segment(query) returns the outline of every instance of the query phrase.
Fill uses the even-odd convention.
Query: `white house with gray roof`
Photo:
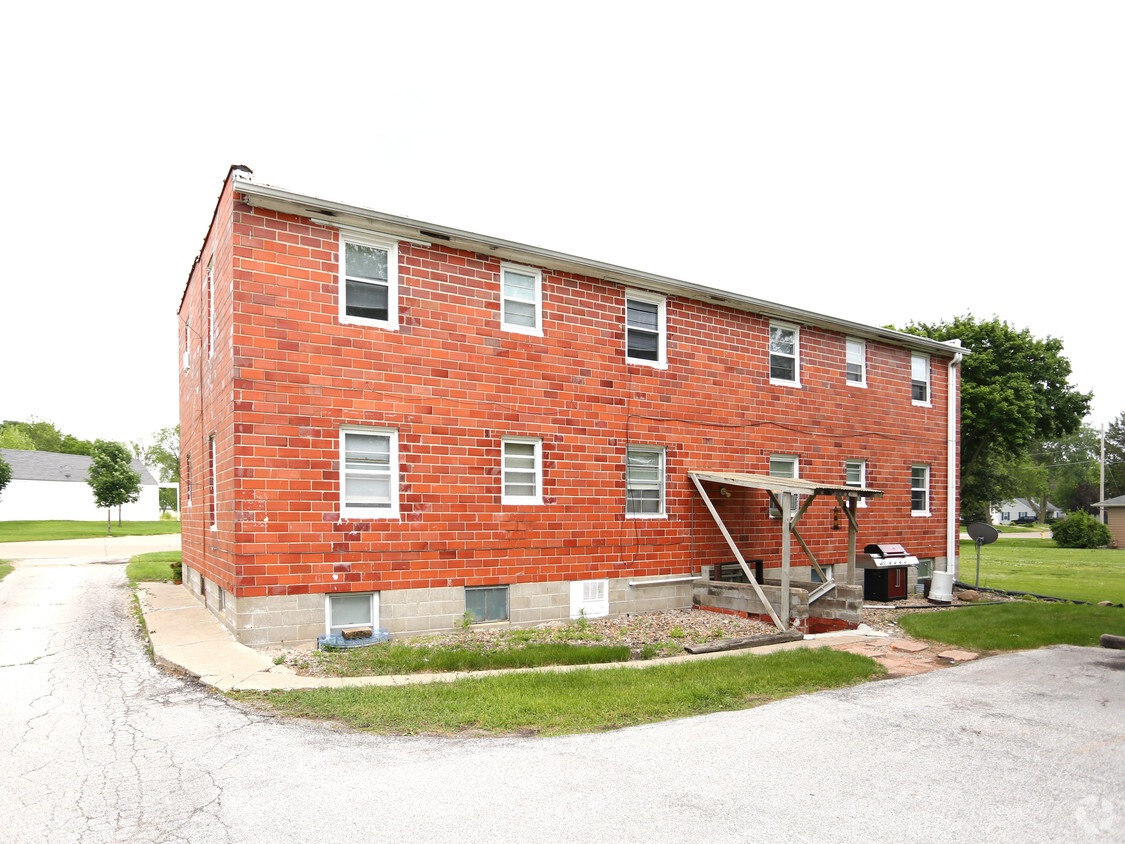
[[[95,506],[92,488],[85,482],[92,460],[89,456],[39,451],[0,449],[0,456],[10,465],[12,472],[11,481],[0,494],[0,521],[27,520],[75,520],[88,521],[106,519],[106,510]],[[121,513],[124,520],[157,520],[160,513],[157,481],[139,460],[133,459],[131,466],[141,477],[141,493],[137,502],[123,506]]]

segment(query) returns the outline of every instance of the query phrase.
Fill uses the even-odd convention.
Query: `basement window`
[[[398,327],[398,300],[397,243],[391,239],[351,233],[340,235],[340,319],[341,323],[368,325],[394,330]]]
[[[597,618],[609,616],[608,578],[571,582],[570,611],[570,619],[576,619],[581,617],[590,618]]]
[[[326,616],[326,635],[339,634],[344,627],[369,627],[373,630],[378,627],[379,622],[377,593],[346,593],[326,594],[325,612]]]
[[[494,587],[466,587],[465,592],[465,600],[466,612],[470,617],[472,623],[480,623],[506,621],[509,617],[509,586],[496,586]]]

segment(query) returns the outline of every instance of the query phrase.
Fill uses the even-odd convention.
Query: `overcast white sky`
[[[258,182],[594,258],[878,325],[947,319],[969,311],[1063,339],[1079,388],[1094,391],[1093,425],[1125,412],[1121,349],[1125,213],[1125,3],[883,2],[603,3],[371,3],[8,4],[0,37],[4,95],[3,288],[0,307],[0,419],[43,418],[82,438],[134,439],[177,421],[176,309],[229,164],[248,164]]]

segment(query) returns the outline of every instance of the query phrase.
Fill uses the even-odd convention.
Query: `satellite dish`
[[[999,535],[998,531],[990,524],[979,522],[971,523],[967,528],[967,532],[972,539],[979,545],[990,544],[996,541]]]

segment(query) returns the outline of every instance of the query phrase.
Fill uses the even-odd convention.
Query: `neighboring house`
[[[1038,507],[1036,503],[1028,499],[1018,498],[993,505],[990,513],[993,524],[1007,524],[1029,518],[1038,519]],[[1046,519],[1051,520],[1062,518],[1065,514],[1061,509],[1048,502],[1046,506]]]
[[[185,582],[245,644],[303,641],[347,625],[382,626],[397,634],[453,629],[463,618],[522,624],[692,606],[692,578],[733,557],[688,477],[688,471],[771,474],[884,491],[861,510],[859,544],[894,541],[938,568],[956,568],[956,432],[960,350],[952,345],[596,261],[309,197],[252,182],[244,167],[229,172],[200,253],[191,270],[179,310],[182,538]],[[782,559],[779,525],[762,490],[713,485],[709,494],[748,557],[763,560],[767,579]],[[829,499],[818,498],[803,516],[801,534],[825,565],[843,560],[848,527]],[[737,277],[745,243],[700,243],[698,249],[729,251],[731,274]]]
[[[1096,503],[1090,506],[1100,508],[1105,516],[1105,522],[1111,533],[1112,537],[1111,547],[1120,548],[1125,547],[1125,495],[1123,495]]]
[[[95,506],[93,492],[86,480],[92,460],[89,456],[29,450],[0,449],[0,454],[12,469],[12,480],[0,495],[0,521],[17,520],[73,520],[84,521],[105,519],[107,510]],[[139,460],[133,459],[131,466],[141,477],[141,493],[137,502],[122,506],[122,518],[126,520],[154,520],[159,518],[157,481]],[[116,520],[118,513],[115,507],[112,514]]]

